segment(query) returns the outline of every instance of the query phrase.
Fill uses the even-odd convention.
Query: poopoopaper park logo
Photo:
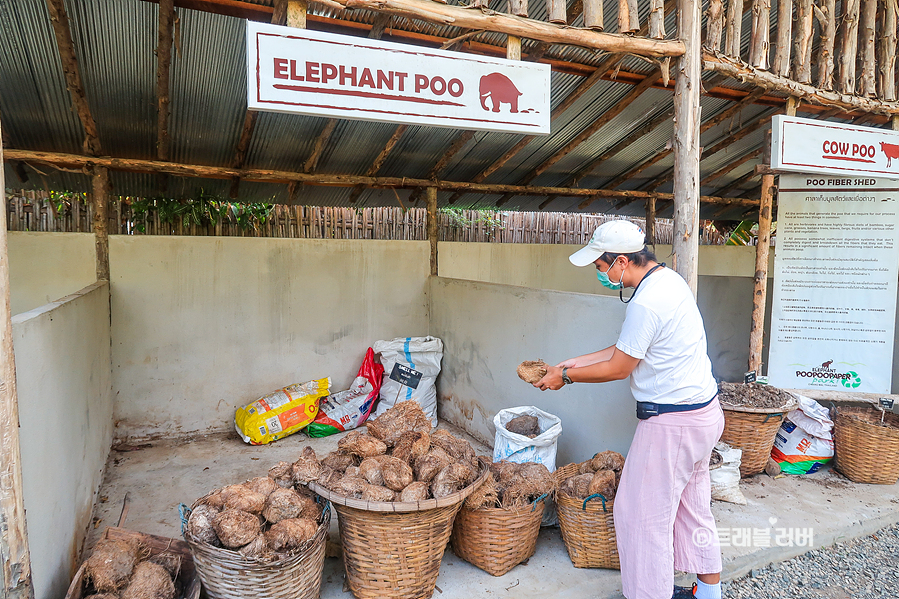
[[[798,379],[808,379],[809,386],[832,388],[837,388],[839,382],[844,388],[853,389],[858,388],[862,383],[862,377],[858,372],[865,364],[858,364],[838,363],[839,368],[834,368],[834,359],[829,359],[812,366],[805,364],[793,364],[796,368],[795,375]]]

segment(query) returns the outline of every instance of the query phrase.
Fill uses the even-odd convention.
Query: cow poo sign
[[[258,23],[247,21],[248,105],[249,109],[343,118],[534,134],[548,134],[550,130],[550,65],[485,57]]]
[[[768,375],[770,383],[778,387],[883,393],[890,393],[899,264],[899,238],[897,234],[899,207],[899,181],[861,177],[809,175],[781,175],[778,192],[778,218]]]

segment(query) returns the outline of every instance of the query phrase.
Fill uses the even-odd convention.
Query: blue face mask
[[[612,290],[620,290],[623,286],[622,281],[616,283],[612,282],[609,278],[608,273],[614,265],[614,261],[613,264],[604,272],[598,269],[597,270],[597,277],[600,283],[605,287]],[[622,274],[622,278],[623,280],[623,272]]]

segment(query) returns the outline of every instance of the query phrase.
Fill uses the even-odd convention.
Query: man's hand
[[[542,390],[557,390],[562,388],[565,384],[562,378],[562,367],[547,366],[547,374],[539,381],[533,384],[534,386]]]

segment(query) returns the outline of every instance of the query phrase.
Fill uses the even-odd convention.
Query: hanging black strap
[[[630,302],[636,294],[639,287],[645,279],[657,269],[662,268],[666,266],[664,262],[658,264],[652,268],[642,277],[640,281],[634,289],[634,291],[627,301],[623,299],[623,288],[619,290],[619,296],[621,302],[626,304]]]

